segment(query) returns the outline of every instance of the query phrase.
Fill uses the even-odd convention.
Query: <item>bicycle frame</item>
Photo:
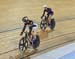
[[[25,33],[25,40],[27,40],[30,44],[30,39],[29,41],[30,38],[27,31],[23,33]]]

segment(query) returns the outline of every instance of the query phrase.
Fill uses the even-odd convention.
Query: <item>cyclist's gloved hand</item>
[[[22,33],[21,31],[20,36],[23,35],[23,31]]]

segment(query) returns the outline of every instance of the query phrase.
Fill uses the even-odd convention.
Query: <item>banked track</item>
[[[67,33],[61,34],[51,38],[50,37],[41,40],[41,46],[39,47],[39,51],[37,53],[44,51],[45,50],[49,49],[50,48],[58,46],[58,45],[61,45],[65,43],[71,42],[70,41],[74,41],[75,39],[74,39],[74,36],[75,36],[75,31],[72,31]],[[55,40],[57,38],[58,39],[64,37],[63,39],[64,41],[59,43],[58,41],[55,45],[52,45],[52,46],[47,47],[46,46],[44,47],[42,46],[43,45],[49,42],[52,40],[52,41],[57,41]],[[0,56],[8,53],[17,50],[18,48],[13,49],[5,52],[6,52],[0,53]],[[68,36],[69,37],[71,36],[71,38],[67,40],[64,40],[64,39],[66,39],[65,37]],[[16,37],[11,39],[18,39],[18,37]],[[25,56],[29,56],[34,54],[30,54]],[[71,39],[71,38],[73,38]],[[41,48],[43,48],[41,49]],[[68,20],[67,20],[68,21]],[[62,22],[63,22],[63,21]],[[75,26],[75,25],[74,25]],[[74,28],[75,29],[75,28]],[[8,37],[8,36],[7,36]],[[48,44],[49,45],[49,44]]]

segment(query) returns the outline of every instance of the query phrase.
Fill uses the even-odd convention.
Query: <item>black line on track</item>
[[[0,32],[1,33],[12,31],[19,29],[21,29],[21,27],[16,28],[7,30],[1,31]]]
[[[21,27],[17,27],[19,28],[10,29],[2,31],[0,31],[0,33],[3,33],[16,30],[23,28]],[[71,18],[66,18],[62,20],[58,20],[57,22],[59,22],[71,20],[75,19],[73,16],[73,18],[69,17]]]

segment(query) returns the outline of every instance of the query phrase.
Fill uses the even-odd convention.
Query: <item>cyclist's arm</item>
[[[45,10],[44,10],[41,18],[44,16],[45,12]]]
[[[24,26],[20,35],[22,35],[25,30],[26,26],[26,24],[24,24]]]

